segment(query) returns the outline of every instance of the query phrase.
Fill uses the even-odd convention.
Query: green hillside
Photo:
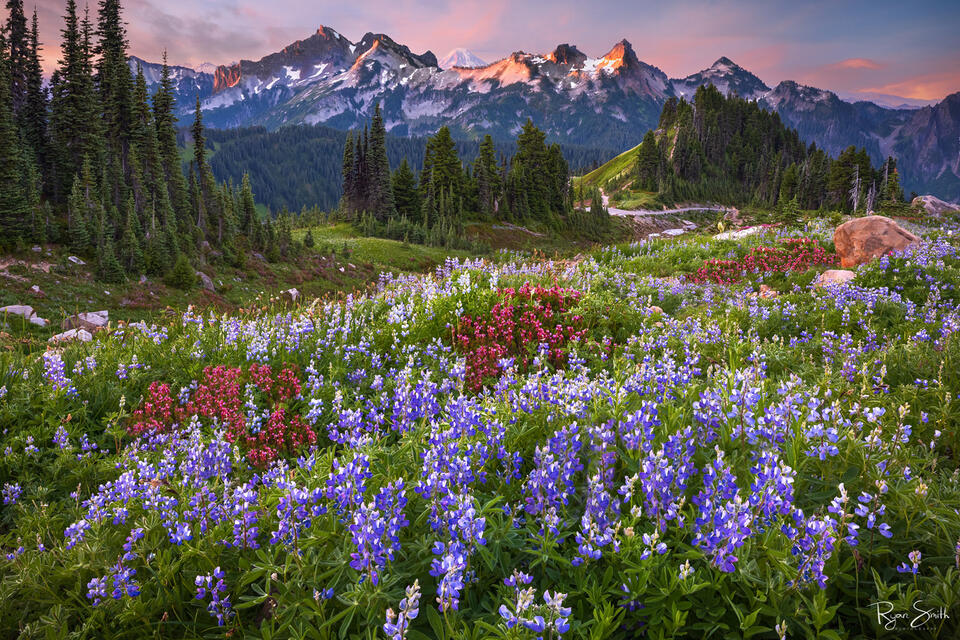
[[[594,170],[581,177],[578,182],[585,188],[594,187],[602,187],[610,180],[625,176],[631,172],[634,166],[640,144],[618,155]]]

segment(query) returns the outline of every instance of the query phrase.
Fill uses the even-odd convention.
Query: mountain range
[[[243,60],[227,65],[171,68],[181,118],[188,118],[199,94],[206,124],[217,129],[259,125],[272,130],[289,124],[321,124],[340,129],[363,127],[379,102],[389,131],[395,135],[429,135],[445,124],[460,138],[476,138],[488,133],[498,140],[513,138],[528,117],[554,141],[587,146],[627,149],[637,144],[647,130],[656,127],[662,106],[669,98],[692,97],[697,87],[710,83],[726,94],[734,93],[776,113],[805,139],[835,155],[850,144],[866,148],[876,164],[889,155],[897,157],[905,189],[934,194],[948,200],[960,199],[960,92],[936,104],[919,108],[888,108],[867,101],[847,102],[832,92],[786,80],[771,88],[749,71],[723,56],[708,68],[684,78],[670,79],[663,71],[640,60],[628,40],[619,41],[602,57],[590,57],[569,43],[541,55],[519,51],[488,65],[467,50],[453,50],[442,62],[430,51],[418,54],[384,34],[368,33],[354,43],[330,27],[320,27],[315,33],[257,61]],[[131,57],[131,69],[140,64],[152,89],[159,81],[161,66]]]

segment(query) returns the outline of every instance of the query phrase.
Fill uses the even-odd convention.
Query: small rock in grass
[[[90,332],[96,332],[106,327],[109,321],[109,312],[106,310],[91,312],[85,312],[66,318],[61,325],[64,330],[80,328]]]
[[[83,329],[71,329],[62,333],[52,336],[48,341],[52,343],[60,343],[74,340],[78,340],[81,342],[91,342],[93,337],[90,332]]]
[[[765,284],[761,284],[759,290],[759,297],[766,299],[772,299],[778,297],[778,292]]]
[[[66,259],[74,264],[81,266],[85,265],[86,263],[82,260],[79,258],[75,256],[70,256]]]
[[[40,327],[45,327],[50,323],[47,319],[37,316],[33,316],[29,318],[29,322],[34,325]]]
[[[34,309],[28,305],[11,305],[0,308],[0,316],[7,315],[14,315],[29,319],[34,315]]]
[[[215,291],[215,287],[213,281],[210,276],[200,271],[197,271],[196,274],[200,279],[202,283],[204,289],[213,292]]]
[[[662,308],[658,306],[654,305],[653,305],[648,308],[649,313],[657,313],[662,314],[664,313]]]
[[[827,270],[820,275],[816,282],[816,286],[821,287],[831,284],[838,284],[845,283],[851,280],[856,276],[855,272],[848,270]]]

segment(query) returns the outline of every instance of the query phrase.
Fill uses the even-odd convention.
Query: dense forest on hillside
[[[528,120],[516,138],[516,152],[509,158],[498,156],[495,144],[489,135],[479,145],[477,157],[471,163],[462,157],[448,127],[442,127],[434,137],[428,138],[419,172],[415,174],[408,158],[404,158],[397,170],[391,171],[388,156],[388,142],[380,109],[377,104],[371,124],[361,132],[348,132],[342,155],[342,197],[340,211],[358,224],[366,234],[449,247],[464,247],[463,223],[468,220],[490,220],[509,223],[532,223],[558,230],[569,230],[595,235],[609,227],[609,218],[596,192],[590,211],[576,208],[569,167],[558,144],[547,145],[545,134]]]
[[[847,148],[835,160],[814,144],[806,145],[795,130],[786,127],[777,114],[763,110],[756,103],[733,96],[725,97],[711,84],[698,89],[692,101],[669,99],[663,109],[657,130],[649,132],[637,149],[633,172],[619,179],[633,188],[656,192],[673,201],[707,200],[789,210],[806,209],[829,209],[852,212],[904,206],[895,159],[889,158],[878,168],[874,168],[865,149]]]
[[[47,87],[42,77],[36,10],[28,28],[22,0],[8,0],[9,15],[0,38],[0,245],[10,249],[30,243],[61,243],[80,256],[96,260],[98,278],[112,283],[131,275],[165,276],[171,284],[189,288],[197,281],[192,263],[215,260],[241,265],[247,252],[260,250],[277,260],[293,248],[289,220],[262,219],[257,213],[248,179],[237,185],[218,184],[206,159],[203,124],[198,104],[190,135],[197,143],[185,176],[177,142],[178,127],[169,69],[164,63],[161,84],[150,97],[141,68],[133,75],[128,65],[128,45],[120,0],[100,0],[95,23],[88,10],[80,14],[75,0],[66,1],[59,63]]]
[[[269,131],[261,127],[205,131],[210,166],[217,180],[239,182],[246,172],[259,201],[275,212],[285,207],[292,211],[315,206],[328,211],[336,207],[343,193],[341,181],[341,154],[348,132],[320,125],[295,125]],[[387,134],[387,157],[392,170],[398,169],[404,158],[411,167],[422,167],[429,139],[422,137],[404,137]],[[616,154],[616,150],[562,144],[560,148],[573,173],[591,170]],[[482,140],[454,139],[458,155],[467,163],[473,163],[480,153]],[[516,153],[515,141],[494,141],[494,152],[500,162]],[[188,131],[182,131],[177,141],[184,149],[192,145]]]

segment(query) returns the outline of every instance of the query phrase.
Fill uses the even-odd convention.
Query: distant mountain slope
[[[760,78],[723,56],[708,68],[684,78],[670,79],[659,69],[640,60],[630,43],[623,39],[602,56],[594,58],[566,43],[543,55],[519,51],[489,64],[469,58],[467,51],[455,50],[441,62],[429,51],[419,55],[384,34],[367,33],[355,44],[330,27],[320,27],[315,33],[257,61],[245,60],[217,67],[213,73],[181,67],[171,68],[181,119],[187,119],[199,94],[207,126],[221,128],[258,125],[273,129],[292,124],[321,124],[343,130],[359,127],[368,121],[375,103],[381,103],[388,130],[397,136],[428,135],[447,124],[460,139],[476,139],[488,133],[501,142],[511,139],[528,117],[554,141],[593,147],[627,149],[639,143],[648,129],[655,127],[663,104],[671,97],[691,97],[698,87],[711,83],[726,94],[735,93],[777,113],[808,142],[813,142],[834,154],[850,145],[865,147],[876,164],[891,153],[901,160],[905,189],[952,199],[960,197],[958,116],[955,97],[925,108],[889,109],[870,102],[845,102],[834,93],[784,80],[771,90]],[[160,65],[142,63],[150,86],[157,86]]]

